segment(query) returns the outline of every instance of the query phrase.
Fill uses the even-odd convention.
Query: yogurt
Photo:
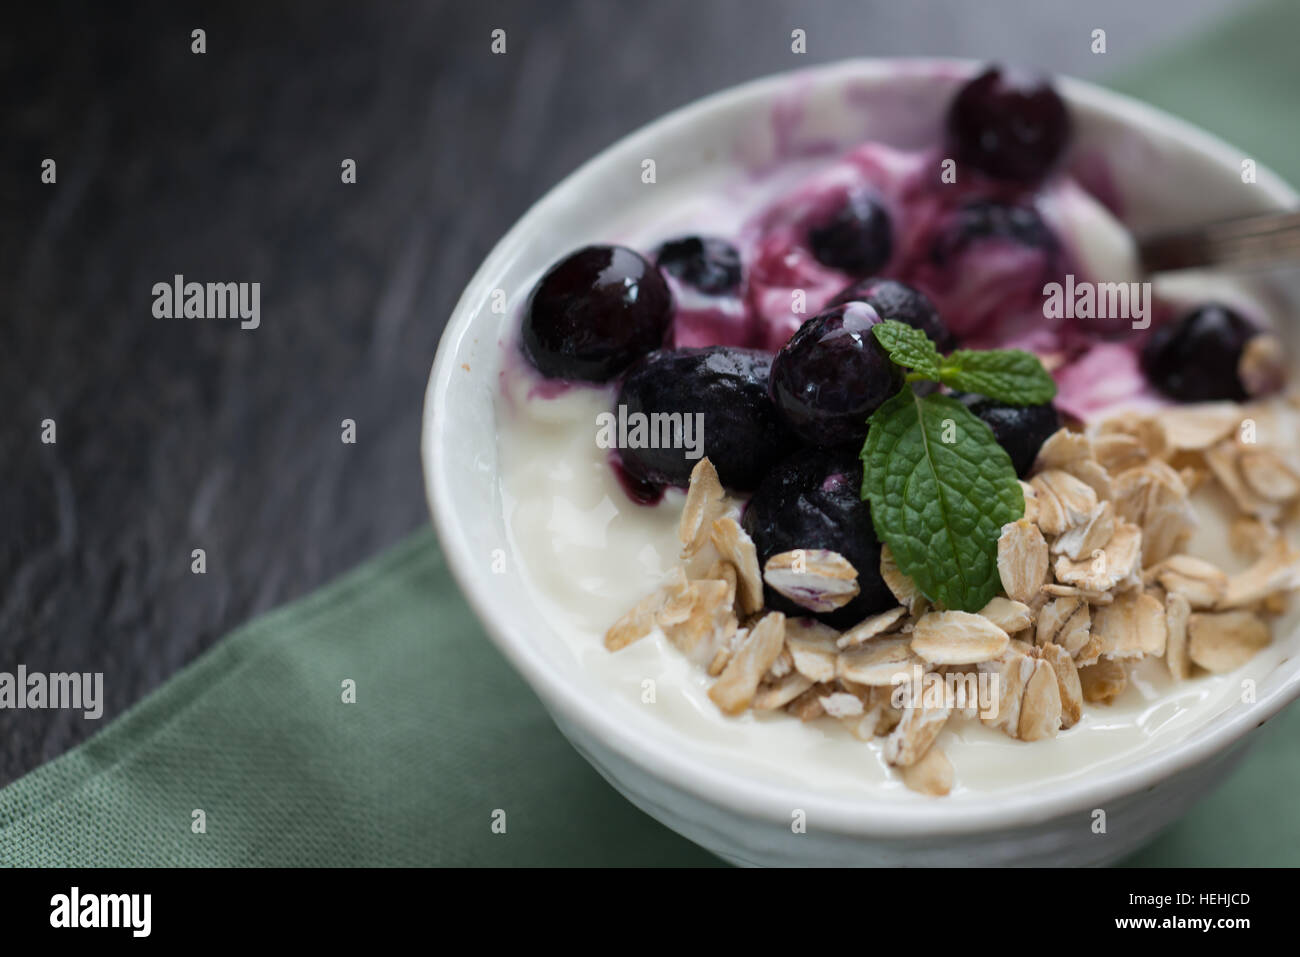
[[[783,712],[725,717],[706,695],[712,680],[657,632],[614,654],[602,644],[605,630],[679,563],[677,530],[684,494],[671,488],[655,506],[633,503],[595,439],[599,417],[614,405],[614,387],[555,388],[519,359],[512,338],[503,341],[497,411],[501,499],[511,545],[536,603],[581,666],[634,706],[643,704],[653,686],[653,717],[668,724],[712,763],[777,783],[897,801],[926,800],[905,787],[881,757],[881,739],[865,743],[831,717],[805,723]],[[974,721],[951,721],[937,742],[953,763],[957,778],[950,799],[1001,793],[1098,774],[1176,744],[1241,700],[1244,679],[1260,679],[1288,655],[1282,637],[1300,625],[1300,613],[1292,612],[1272,622],[1276,641],[1236,673],[1173,681],[1162,661],[1149,660],[1131,668],[1128,688],[1110,705],[1085,704],[1083,719],[1051,740],[1023,743]],[[868,144],[841,160],[793,162],[758,180],[718,173],[655,189],[654,197],[611,218],[606,239],[647,251],[671,236],[700,233],[738,238],[747,265],[762,258],[766,241],[799,218],[829,184],[864,176],[893,204],[905,202],[909,184],[933,158]],[[1085,341],[1067,324],[1043,326],[1041,290],[1012,309],[997,337],[1045,354],[1069,353],[1058,374],[1060,407],[1089,420],[1126,407],[1160,404],[1138,372],[1133,349],[1124,342]],[[1081,276],[1126,282],[1137,277],[1132,241],[1116,219],[1077,185],[1062,179],[1041,196],[1042,215],[1066,241],[1069,267]],[[680,300],[678,345],[728,344],[777,348],[801,320],[789,310],[791,287],[761,271],[749,288],[750,304],[763,321]],[[1246,563],[1225,554],[1227,508],[1209,488],[1193,497],[1202,523],[1187,550],[1233,572]],[[845,285],[843,276],[794,258],[785,280],[806,290],[810,316]],[[1213,297],[1243,303],[1242,289],[1224,280],[1157,287],[1166,303]],[[993,336],[981,297],[993,294],[976,279],[959,291],[979,303],[966,318],[968,336]],[[1004,280],[1024,264],[993,262],[991,274]],[[910,256],[906,237],[897,256]]]
[[[500,481],[508,534],[540,609],[580,664],[634,706],[643,707],[646,679],[655,682],[654,718],[668,723],[713,763],[786,785],[815,786],[822,792],[878,795],[898,800],[926,800],[903,786],[881,757],[881,739],[864,743],[830,717],[806,723],[784,713],[724,716],[707,696],[710,679],[657,632],[614,654],[605,649],[602,638],[609,625],[658,584],[678,560],[677,524],[685,495],[671,489],[655,507],[632,504],[593,439],[596,417],[612,403],[612,390],[582,388],[553,399],[529,398],[526,380],[511,376],[511,398],[503,399],[500,418]],[[1050,740],[1022,743],[977,722],[952,722],[938,740],[957,772],[951,796],[1012,792],[1029,785],[1062,782],[1103,772],[1177,743],[1241,699],[1244,678],[1259,680],[1288,656],[1281,637],[1300,627],[1300,614],[1292,612],[1273,622],[1275,641],[1235,675],[1208,675],[1174,683],[1162,661],[1147,661],[1131,670],[1128,688],[1112,705],[1086,704],[1082,721]],[[1238,568],[1225,553],[1224,506],[1212,494],[1194,497],[1202,522],[1188,550],[1233,572]]]

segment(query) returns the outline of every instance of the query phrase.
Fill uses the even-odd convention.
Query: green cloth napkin
[[[256,620],[235,632],[89,741],[0,791],[0,865],[709,865],[717,860],[639,812],[613,790],[563,741],[535,698],[486,639],[451,581],[432,533],[425,531],[317,593]],[[1294,182],[1300,182],[1294,100],[1300,64],[1291,47],[1300,30],[1300,4],[1267,3],[1114,85],[1218,132]],[[1300,709],[1293,708],[1270,723],[1241,767],[1218,791],[1128,863],[1136,865],[1300,865],[1300,824],[1292,796],[1300,790]],[[355,702],[344,702],[344,682],[355,681]],[[505,813],[505,834],[492,829],[498,810]],[[202,810],[205,828],[196,833],[194,812]]]
[[[561,736],[529,689],[490,644],[454,585],[432,532],[426,530],[301,601],[267,614],[229,636],[92,739],[0,791],[0,865],[354,865],[701,864],[715,859],[638,812],[600,778]],[[203,810],[207,833],[193,833],[194,810]],[[355,703],[344,703],[343,682],[355,681]],[[492,831],[496,810],[505,811],[505,834]]]

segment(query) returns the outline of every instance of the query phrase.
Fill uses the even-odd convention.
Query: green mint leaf
[[[943,360],[939,373],[939,380],[952,389],[977,393],[1000,402],[1019,405],[1034,405],[1049,401],[1056,396],[1056,383],[1035,355],[1021,350],[957,350]]]
[[[896,320],[887,320],[871,327],[875,338],[887,352],[894,363],[912,370],[923,377],[937,381],[942,359],[933,342],[920,330]]]
[[[978,612],[997,594],[1001,582],[997,568],[997,542],[1003,525],[1023,517],[1024,497],[1008,454],[998,445],[990,429],[959,401],[937,394],[920,397],[906,386],[874,412],[861,456],[864,466],[862,497],[870,502],[873,524],[880,540],[888,544],[900,569],[914,580],[925,596],[949,609]]]

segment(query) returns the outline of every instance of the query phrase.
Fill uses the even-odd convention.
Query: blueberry
[[[880,577],[880,545],[874,531],[869,505],[861,499],[862,465],[853,451],[809,449],[798,452],[775,467],[764,479],[745,508],[742,524],[755,543],[761,568],[772,555],[795,549],[830,549],[844,556],[858,572],[859,594],[849,604],[831,613],[814,615],[770,588],[765,588],[766,605],[791,615],[816,617],[837,628],[846,629],[870,615],[897,606],[897,601]]]
[[[685,486],[700,456],[690,457],[688,453],[699,452],[709,457],[725,487],[745,491],[752,490],[768,470],[797,444],[769,399],[770,353],[717,346],[698,349],[661,350],[647,356],[629,370],[618,393],[616,414],[633,424],[644,415],[651,428],[641,443],[629,428],[629,444],[654,444],[667,447],[623,447],[620,453],[623,466],[632,477],[651,484]],[[669,441],[663,442],[662,424],[675,414],[681,417],[680,439],[669,424]],[[694,413],[704,414],[702,436],[694,430]],[[686,417],[691,416],[692,430],[686,431]],[[695,449],[681,447],[691,443]]]
[[[781,415],[800,438],[812,444],[829,446],[862,441],[867,432],[867,418],[902,386],[902,373],[875,339],[871,328],[882,320],[874,308],[864,302],[851,302],[833,307],[806,321],[772,360],[771,395]]]
[[[656,261],[658,267],[682,282],[708,295],[720,295],[738,290],[742,279],[742,269],[739,251],[727,241],[711,237],[690,236],[666,242],[657,250]]]
[[[1070,137],[1071,127],[1069,112],[1063,100],[1045,79],[991,67],[964,85],[952,101],[946,119],[948,147],[960,164],[969,166],[997,180],[1033,183],[1043,178],[1058,162]]]
[[[642,355],[662,346],[673,316],[673,298],[661,273],[635,251],[619,246],[588,246],[566,256],[547,271],[530,294],[522,329],[523,353],[547,377],[604,382],[614,377]]]
[[[1011,405],[974,395],[961,395],[960,399],[974,414],[988,425],[999,445],[1007,452],[1018,475],[1023,477],[1030,470],[1043,443],[1061,427],[1059,412],[1052,403],[1024,406]]]
[[[641,479],[629,473],[618,454],[614,453],[611,457],[610,464],[616,479],[629,499],[638,505],[656,506],[664,498],[664,486],[659,484]]]
[[[1142,350],[1142,367],[1149,380],[1159,390],[1174,399],[1185,402],[1226,400],[1243,401],[1249,397],[1239,373],[1241,357],[1247,342],[1260,333],[1259,328],[1228,307],[1217,303],[1208,303],[1178,320],[1160,326],[1150,335]]]
[[[931,250],[931,259],[938,265],[944,265],[965,251],[974,243],[986,240],[1001,240],[1053,254],[1059,250],[1059,244],[1054,233],[1033,206],[1008,204],[987,200],[977,200],[966,204],[955,211],[936,238]]]
[[[882,319],[899,321],[923,331],[942,351],[949,351],[954,345],[953,337],[930,299],[917,289],[896,280],[873,277],[855,282],[832,299],[828,305],[832,306],[854,301],[864,302],[873,307]]]
[[[856,190],[849,193],[844,204],[829,217],[811,227],[808,236],[809,247],[817,261],[826,266],[856,275],[866,275],[877,271],[888,262],[892,253],[892,232],[890,216],[875,196],[863,190]]]

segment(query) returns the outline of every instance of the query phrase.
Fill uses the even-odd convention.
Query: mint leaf
[[[1023,517],[1023,497],[1012,463],[987,426],[956,399],[936,394],[920,397],[907,385],[873,414],[861,456],[864,466],[862,497],[869,500],[876,535],[889,546],[900,569],[914,580],[926,597],[950,609],[978,612],[998,592],[997,543],[1003,525]]]
[[[959,350],[952,353],[942,362],[938,378],[944,384],[956,390],[977,393],[1000,402],[1019,405],[1034,405],[1049,401],[1056,396],[1056,384],[1037,357],[1026,351],[1012,349],[1008,350]]]
[[[933,343],[923,331],[896,320],[888,320],[871,327],[875,338],[887,352],[894,363],[910,369],[926,378],[937,380],[942,358]]]

